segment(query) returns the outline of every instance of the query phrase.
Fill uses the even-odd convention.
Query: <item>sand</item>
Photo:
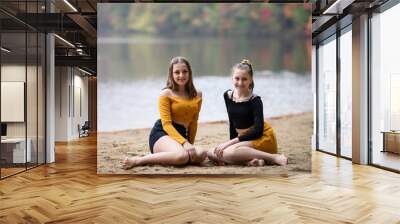
[[[128,152],[133,152],[138,155],[145,155],[149,153],[148,138],[151,129],[141,129],[112,132],[97,133],[97,170],[98,174],[250,174],[254,175],[275,174],[288,174],[311,171],[311,139],[313,124],[313,115],[311,111],[306,113],[296,114],[266,119],[276,131],[278,143],[278,153],[284,153],[289,159],[289,164],[285,166],[270,165],[262,167],[251,167],[234,165],[218,166],[215,165],[207,159],[202,166],[196,166],[192,165],[181,167],[153,165],[141,166],[126,170],[122,169],[121,162]],[[227,121],[199,123],[195,144],[206,149],[212,148],[229,139],[229,129]]]

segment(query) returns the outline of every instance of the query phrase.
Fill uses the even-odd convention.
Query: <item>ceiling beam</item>
[[[67,14],[67,16],[83,29],[91,38],[96,38],[97,36],[97,32],[96,28],[93,27],[87,20],[87,19],[80,14],[78,12],[77,14],[73,13],[74,14]]]
[[[58,66],[76,66],[87,67],[94,71],[96,71],[97,64],[97,60],[95,57],[87,56],[55,56],[55,65]]]
[[[322,14],[333,14],[331,15],[338,14],[342,14],[344,9],[346,8],[354,2],[356,0],[336,0],[323,11]]]

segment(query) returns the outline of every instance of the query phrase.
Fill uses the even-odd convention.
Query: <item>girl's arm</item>
[[[172,124],[171,107],[171,101],[169,97],[168,98],[168,94],[167,90],[164,90],[160,96],[159,99],[159,109],[162,126],[165,132],[172,138],[177,141],[181,145],[187,141],[175,128]]]
[[[263,104],[262,106],[262,102],[260,96],[256,96],[252,101],[253,112],[254,120],[254,124],[245,134],[238,137],[239,141],[248,141],[256,139],[262,136],[264,127]]]
[[[194,144],[195,138],[197,131],[198,123],[198,119],[202,103],[202,98],[199,99],[197,106],[198,106],[198,110],[195,116],[191,122],[189,126],[189,142],[192,144]],[[200,91],[199,90],[198,95],[199,97],[202,97],[202,95]]]
[[[229,125],[230,139],[233,139],[237,137],[238,135],[238,134],[233,124],[228,108],[229,94],[228,95],[229,90],[227,90],[224,94],[224,99],[227,111],[229,121]]]
[[[224,93],[224,99],[227,111],[229,122],[229,128],[230,136],[230,140],[223,143],[218,146],[214,149],[214,153],[219,157],[221,157],[224,149],[225,149],[230,146],[239,142],[238,135],[238,134],[233,124],[228,108],[229,96],[228,91],[229,93],[229,90]]]

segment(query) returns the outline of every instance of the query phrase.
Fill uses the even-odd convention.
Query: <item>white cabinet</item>
[[[5,150],[3,151],[8,151],[12,152],[12,163],[20,163],[31,162],[32,160],[32,155],[31,150],[32,142],[30,138],[29,137],[25,143],[25,138],[8,138],[6,139],[1,139],[2,149],[4,146]],[[27,149],[25,152],[25,145],[27,142]]]

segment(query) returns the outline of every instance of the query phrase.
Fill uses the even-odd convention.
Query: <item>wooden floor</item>
[[[26,169],[25,167],[21,168],[3,168],[5,167],[1,168],[1,176],[2,178],[5,177],[21,172],[25,171]]]
[[[376,150],[373,155],[373,163],[379,165],[391,168],[391,169],[400,170],[400,155],[390,152],[383,152]]]
[[[178,223],[386,223],[400,223],[400,175],[369,166],[352,165],[350,161],[336,158],[332,156],[317,152],[313,152],[313,174],[302,174],[291,176],[171,176],[100,176],[96,174],[96,144],[94,136],[79,141],[56,145],[56,163],[39,167],[0,181],[0,223]]]

